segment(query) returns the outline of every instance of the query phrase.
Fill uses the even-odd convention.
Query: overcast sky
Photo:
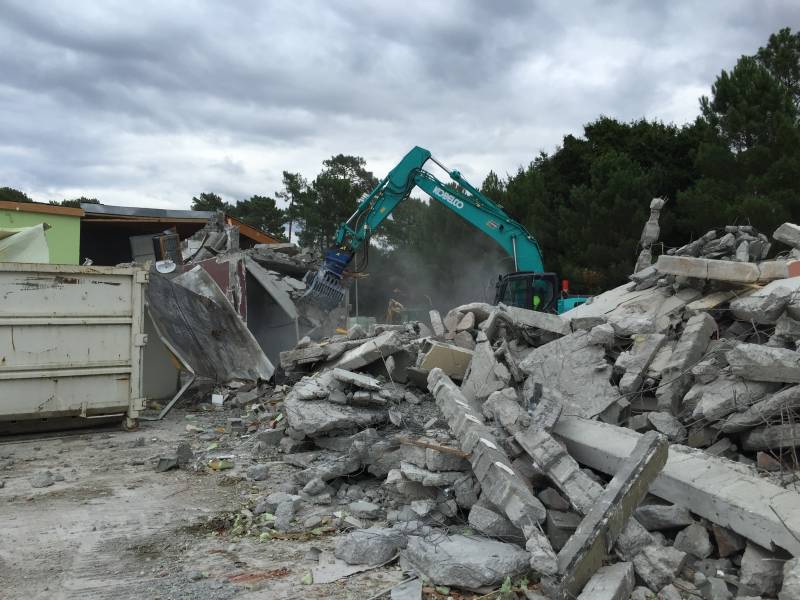
[[[553,151],[565,133],[581,133],[583,124],[603,114],[625,120],[643,117],[678,123],[692,120],[698,112],[698,97],[709,90],[715,76],[743,54],[751,54],[782,26],[800,27],[799,0],[740,1],[736,0],[610,2],[509,0],[337,1],[70,1],[0,0],[0,185],[21,189],[40,201],[88,195],[108,204],[188,208],[192,195],[211,190],[230,200],[277,191],[283,170],[298,171],[313,179],[324,159],[338,153],[361,155],[379,178],[414,145],[422,145],[478,185],[490,169],[504,175],[531,161],[540,150]]]

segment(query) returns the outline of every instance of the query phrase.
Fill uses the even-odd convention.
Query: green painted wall
[[[66,264],[77,265],[79,261],[80,233],[80,218],[76,216],[70,216],[28,212],[0,209],[0,228],[19,228],[32,226],[44,222],[52,227],[45,233],[48,244],[51,264]]]

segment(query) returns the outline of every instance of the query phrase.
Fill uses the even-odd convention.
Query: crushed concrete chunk
[[[305,401],[289,396],[284,400],[284,410],[288,424],[294,429],[308,436],[317,436],[335,431],[350,432],[385,422],[388,418],[385,410],[338,405],[321,401]]]
[[[336,557],[350,564],[359,564],[376,565],[384,563],[396,555],[398,551],[406,546],[406,536],[399,530],[375,527],[373,528],[356,530],[339,539],[334,553]]]
[[[646,413],[648,420],[656,430],[665,435],[671,442],[678,443],[682,443],[686,441],[688,435],[686,428],[682,425],[678,419],[667,413],[657,412]]]
[[[783,580],[781,589],[778,595],[778,600],[793,600],[800,597],[800,558],[794,558],[785,562],[783,566]]]
[[[684,527],[693,524],[694,520],[688,510],[682,507],[675,505],[668,505],[651,504],[638,507],[635,514],[639,522],[649,531],[654,531]]]
[[[636,574],[652,591],[657,592],[674,580],[685,564],[687,557],[685,553],[672,547],[656,545],[649,545],[633,558],[633,563]]]
[[[752,543],[748,543],[742,558],[739,586],[739,594],[774,596],[780,590],[783,574],[784,561],[762,548]]]
[[[334,368],[332,372],[334,379],[340,382],[356,386],[367,390],[380,391],[382,387],[380,381],[367,375],[353,372],[338,368]]]
[[[418,537],[410,537],[406,548],[403,554],[410,564],[434,584],[446,586],[455,586],[469,590],[475,590],[488,586],[494,586],[501,583],[508,577],[514,578],[526,572],[529,567],[529,554],[514,545],[478,536],[448,535],[439,534],[429,539]]]
[[[516,527],[504,516],[488,508],[479,505],[475,505],[470,509],[468,520],[470,527],[487,536],[511,541],[520,542],[526,540],[523,532]]]
[[[693,523],[686,528],[680,531],[675,538],[674,547],[696,558],[703,559],[709,557],[713,549],[708,532],[705,527],[697,523]]]
[[[610,324],[605,323],[594,327],[589,331],[588,342],[591,344],[609,347],[615,343],[616,337],[614,329]]]

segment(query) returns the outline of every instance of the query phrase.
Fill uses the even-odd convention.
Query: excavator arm
[[[537,242],[524,227],[506,214],[501,207],[482,194],[456,171],[448,170],[424,148],[414,147],[370,193],[363,197],[353,215],[339,227],[333,247],[326,252],[324,264],[316,274],[307,276],[308,289],[303,299],[328,310],[336,307],[342,300],[344,292],[341,282],[345,270],[358,250],[368,243],[372,233],[416,187],[493,239],[514,259],[515,270],[540,273],[544,270],[541,251]],[[458,185],[459,189],[448,187],[423,167],[428,160],[433,161],[448,173],[450,179]]]

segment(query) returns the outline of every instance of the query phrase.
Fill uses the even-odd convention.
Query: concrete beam
[[[652,494],[684,507],[718,525],[726,527],[766,548],[781,547],[795,556],[800,556],[800,494],[782,488],[759,477],[748,467],[680,445],[672,445],[666,464],[650,488]],[[641,435],[631,430],[581,418],[562,416],[554,429],[554,434],[565,442],[571,455],[582,464],[609,474],[616,473],[624,459],[629,456]]]
[[[525,534],[527,540],[526,547],[531,554],[531,567],[540,573],[551,575],[557,571],[556,555],[546,537],[541,533],[540,524],[546,517],[546,509],[515,472],[508,457],[494,438],[478,412],[471,409],[463,393],[441,369],[433,368],[428,377],[428,386],[451,430],[458,440],[462,450],[468,454],[473,473],[481,485],[482,493],[493,505],[502,510],[508,519]]]
[[[613,545],[642,499],[647,495],[649,487],[667,461],[668,443],[665,437],[652,431],[640,437],[629,456],[623,460],[613,479],[605,488],[574,534],[558,555],[559,573],[563,576],[556,598],[571,598],[577,595],[602,565]]]

